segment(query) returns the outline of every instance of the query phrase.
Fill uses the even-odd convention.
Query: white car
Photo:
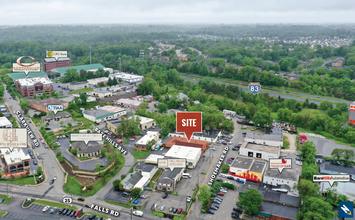
[[[164,147],[163,147],[159,150],[163,151],[164,149]]]
[[[227,191],[223,189],[220,189],[220,192],[227,193]]]
[[[162,211],[165,209],[165,205],[162,205],[160,209]]]
[[[226,183],[232,184],[232,182],[230,181],[223,181]]]
[[[136,210],[138,211],[133,211],[133,215],[138,216],[143,216],[143,212],[141,211],[140,211]]]
[[[50,207],[51,206],[45,206],[42,210],[42,212],[46,212]]]

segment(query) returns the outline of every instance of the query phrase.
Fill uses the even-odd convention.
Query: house
[[[10,174],[19,175],[23,175],[27,173],[27,174],[31,172],[31,168],[30,163],[31,157],[27,154],[25,154],[23,150],[20,148],[16,148],[18,149],[15,149],[11,152],[7,150],[4,152],[2,152],[1,158],[4,158],[0,160],[2,164],[1,164],[3,177],[11,177],[6,175],[12,175]]]
[[[144,136],[139,140],[135,143],[135,149],[137,150],[141,150],[146,151],[147,149],[148,143],[153,140],[155,144],[159,139],[159,132],[148,131],[146,135]]]
[[[52,123],[65,121],[72,120],[72,117],[70,113],[63,111],[62,111],[55,114],[51,114],[44,116],[41,117],[42,121],[45,123]]]
[[[344,62],[345,61],[343,57],[340,57],[336,58],[334,61],[333,59],[332,66],[334,67],[338,67],[343,66]]]
[[[106,88],[96,88],[92,91],[87,93],[89,93],[89,95],[90,95],[97,98],[102,98],[109,97],[113,95],[111,91]]]
[[[186,167],[189,168],[195,168],[202,154],[200,149],[199,148],[176,145],[173,145],[164,156],[164,158],[173,158],[186,159]]]
[[[185,97],[188,102],[189,98],[189,97],[183,93],[179,93],[178,95],[170,95],[169,98],[174,98],[172,97],[177,96],[177,100],[179,101],[183,101]],[[163,98],[165,98],[164,96]]]
[[[274,128],[270,129],[265,129],[265,131],[264,132],[252,131],[248,131],[245,138],[245,142],[246,142],[263,145],[274,146],[283,146],[283,139],[282,128]]]
[[[134,171],[141,172],[143,176],[144,177],[148,177],[148,179],[150,179],[154,176],[158,169],[157,165],[147,163],[143,161],[141,161],[134,167]]]
[[[221,131],[217,130],[213,130],[205,131],[205,130],[201,133],[193,133],[192,137],[191,138],[196,140],[200,140],[204,141],[211,142],[215,143],[221,135]],[[169,137],[186,137],[185,134],[186,133],[177,133],[176,130],[174,130],[169,133]]]
[[[90,141],[87,145],[82,141],[78,142],[74,142],[72,145],[72,148],[77,149],[77,156],[80,157],[92,157],[99,156],[102,148],[102,145],[97,142],[94,142]]]
[[[143,176],[140,172],[136,171],[134,173],[130,173],[121,181],[124,190],[130,191],[135,188],[135,185],[141,180]]]
[[[210,65],[207,65],[208,70],[210,71],[210,69],[213,73],[217,72],[218,68],[214,66]]]
[[[141,188],[143,191],[144,186],[146,186],[157,171],[158,169],[157,165],[149,164],[144,163],[146,162],[141,161],[134,167],[134,171],[133,173],[129,173],[122,181],[123,186],[124,190],[126,190],[130,191],[135,188]]]
[[[169,140],[169,141],[165,143],[165,147],[169,147],[170,148],[175,145],[185,146],[190,147],[200,148],[201,150],[201,154],[207,149],[209,148],[209,142],[205,141],[198,140],[194,139],[192,139],[188,142],[186,138],[184,137],[174,137]]]
[[[155,189],[158,190],[169,192],[171,192],[175,191],[176,186],[177,182],[181,180],[182,175],[184,171],[184,169],[182,168],[174,168],[171,172],[171,170],[167,168],[168,169],[164,169],[163,173],[161,175],[155,185]]]
[[[31,102],[30,105],[31,108],[36,109],[40,111],[48,113],[48,109],[47,106],[50,105],[63,105],[63,109],[67,109],[69,104],[69,103],[60,99],[50,98],[46,99]]]

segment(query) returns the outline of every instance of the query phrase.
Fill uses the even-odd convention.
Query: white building
[[[95,88],[93,91],[89,92],[89,96],[90,95],[94,97],[100,98],[104,98],[107,97],[112,96],[112,92],[106,88]]]
[[[136,147],[141,147],[145,148],[150,141],[154,140],[156,143],[159,139],[159,132],[149,131],[148,131],[146,135],[141,138],[141,139],[136,142]]]
[[[96,101],[96,98],[91,96],[87,96],[87,102],[91,102]],[[80,94],[76,94],[78,93],[74,94],[73,93],[73,97],[80,97]]]
[[[12,124],[6,117],[0,117],[0,128],[12,128],[13,125]]]
[[[173,145],[165,155],[164,157],[167,158],[171,158],[186,159],[186,164],[188,168],[195,168],[201,156],[201,149],[199,148],[192,147],[188,147],[177,145]]]
[[[228,110],[223,110],[223,114],[232,116],[237,114],[236,113],[236,112]]]
[[[193,133],[192,138],[192,139],[206,141],[214,143],[216,143],[216,142],[221,135],[221,131],[217,130],[212,130],[210,131],[204,131],[201,133]],[[185,133],[178,133],[175,131],[173,131],[167,136],[172,137],[186,137]]]
[[[294,160],[293,159],[292,169],[285,169],[280,173],[278,169],[269,169],[269,164],[267,167],[263,177],[263,183],[275,186],[279,186],[283,185],[288,186],[288,190],[291,191],[296,184],[297,184],[299,180],[299,176],[301,175],[301,166],[296,165],[296,161]]]
[[[280,156],[280,147],[269,146],[263,145],[254,144],[246,142],[244,142],[240,148],[239,153],[240,155],[257,158],[265,160],[269,160],[271,158],[279,158]]]
[[[67,89],[70,90],[76,90],[86,88],[90,87],[89,86],[89,85],[87,81],[83,81],[79,82],[73,82],[64,84],[62,87]]]
[[[111,79],[116,78],[117,80],[121,79],[122,81],[130,83],[134,83],[139,82],[143,80],[143,77],[144,76],[131,74],[120,72],[119,73],[111,74],[109,76]]]
[[[163,159],[164,157],[163,155],[151,154],[145,159],[145,163],[153,164],[157,164],[158,163],[158,159]]]
[[[120,117],[127,114],[125,109],[113,106],[102,106],[104,107],[100,107],[94,110],[86,110],[82,111],[84,117],[88,119],[97,123],[103,122],[104,121],[109,120]]]
[[[135,188],[141,188],[143,191],[144,186],[146,186],[154,175],[157,172],[158,168],[156,165],[150,164],[146,164],[145,162],[141,161],[134,168],[134,173],[130,173],[126,176],[124,180],[122,180],[123,188],[130,191]]]
[[[131,107],[137,109],[140,105],[142,102],[142,101],[130,99],[124,98],[122,98],[116,101],[114,101],[114,104],[119,105],[126,107]]]
[[[154,120],[154,119],[149,118],[135,115],[135,116],[132,117],[139,117],[140,121],[140,129],[143,130],[148,129],[156,125],[155,121]],[[129,119],[132,118],[131,116]]]
[[[101,78],[89,79],[87,80],[90,86],[93,87],[97,86],[98,85],[102,82],[102,83],[107,84],[109,78],[107,77],[99,77]]]
[[[3,154],[2,153],[5,163],[7,163],[2,165],[2,169],[3,174],[11,174],[20,173],[28,171],[30,173],[31,173],[30,162],[31,158],[29,155],[25,154],[23,150],[19,148],[15,149],[11,152],[10,152],[8,148],[2,148],[1,150]],[[3,162],[2,160],[1,163]]]
[[[280,128],[274,128],[272,129],[271,129],[270,133],[264,133],[256,131],[248,131],[246,136],[244,141],[252,143],[257,144],[272,146],[283,146],[283,138],[282,129]]]

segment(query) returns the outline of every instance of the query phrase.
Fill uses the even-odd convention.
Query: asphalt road
[[[282,95],[272,92],[276,92],[285,93],[285,91],[282,91],[274,89],[267,89],[262,87],[262,93],[267,93],[271,96],[276,97],[280,96],[281,98],[290,99],[294,99],[298,101],[302,101],[303,102],[307,98],[313,98],[326,101],[339,102],[343,102],[349,104],[353,103],[352,102],[343,100],[340,100],[328,98],[314,96],[312,95],[302,94],[290,92],[288,94],[296,95],[301,96],[306,98],[304,98],[297,97],[286,95]],[[179,74],[182,76],[188,78],[198,78],[202,79],[207,78],[209,77],[195,76],[191,76],[183,74]],[[239,85],[239,83],[228,82],[223,80],[215,80],[213,81],[219,82],[232,84],[240,86]],[[321,103],[320,101],[310,100],[308,101],[311,103],[319,104]],[[189,80],[194,83],[198,83],[198,81],[196,80]],[[249,90],[245,88],[243,88],[242,87],[243,91],[249,92]],[[248,84],[241,84],[245,86]]]

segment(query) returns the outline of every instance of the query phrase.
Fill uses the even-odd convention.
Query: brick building
[[[44,92],[50,95],[53,90],[53,83],[46,77],[37,77],[31,78],[33,77],[27,77],[29,78],[25,78],[16,80],[16,85],[17,89],[21,95],[31,97],[36,94],[36,95],[40,95],[44,93]]]
[[[71,63],[70,58],[66,57],[60,57],[62,58],[58,58],[58,60],[55,60],[55,58],[44,58],[43,62],[42,63],[43,71],[47,73],[51,70],[57,68],[66,67],[70,67],[71,65]]]
[[[353,102],[350,107],[349,119],[349,123],[351,123],[355,124],[355,102]]]
[[[165,145],[165,146],[170,148],[174,145],[177,145],[191,147],[200,148],[202,153],[207,149],[209,148],[209,144],[207,141],[203,141],[199,140],[191,139],[189,143],[185,137],[176,137],[178,136],[171,138]]]
[[[63,105],[63,108],[66,109],[68,108],[69,103],[65,101],[58,99],[52,98],[48,98],[50,99],[47,99],[31,102],[30,105],[31,108],[36,109],[40,111],[47,112],[48,114],[47,107],[49,105]]]

